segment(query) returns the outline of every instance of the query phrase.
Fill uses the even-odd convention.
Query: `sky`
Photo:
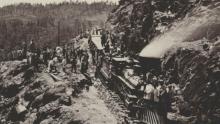
[[[39,3],[45,4],[52,3],[58,3],[66,1],[78,1],[76,0],[0,0],[0,7],[2,7],[8,5],[22,3],[20,2],[26,3],[30,3],[34,4]],[[107,1],[107,0],[78,0],[79,1],[87,1],[89,3],[96,1]],[[108,1],[115,2],[117,3],[119,0],[109,0]]]

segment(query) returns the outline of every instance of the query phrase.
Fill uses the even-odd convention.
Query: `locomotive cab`
[[[138,59],[140,63],[141,68],[140,69],[141,72],[145,75],[146,73],[151,71],[152,69],[155,70],[155,75],[159,75],[161,71],[161,59],[156,57],[139,57]]]

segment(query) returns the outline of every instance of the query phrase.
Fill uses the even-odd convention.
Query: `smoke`
[[[193,41],[198,40],[204,37],[208,38],[211,31],[212,34],[213,32],[213,27],[219,26],[215,29],[219,34],[218,30],[220,29],[220,21],[219,17],[220,15],[219,8],[217,8],[210,10],[204,7],[199,9],[193,16],[184,18],[183,20],[175,23],[170,30],[165,33],[160,35],[153,39],[149,45],[148,45],[141,51],[140,56],[143,57],[157,58],[161,58],[167,50],[169,50],[172,46],[182,42],[189,42]],[[215,25],[217,26],[212,26]]]

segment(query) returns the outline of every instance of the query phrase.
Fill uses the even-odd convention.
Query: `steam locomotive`
[[[159,117],[157,110],[153,108],[151,108],[147,106],[143,106],[143,104],[138,104],[139,99],[143,94],[144,93],[137,88],[139,83],[140,77],[146,74],[149,70],[154,69],[156,69],[159,73],[160,69],[160,58],[152,58],[140,57],[133,59],[135,58],[121,57],[110,57],[112,56],[104,53],[104,49],[101,44],[101,35],[97,36],[98,35],[91,35],[90,38],[89,42],[90,48],[95,61],[94,63],[98,66],[98,76],[101,80],[103,84],[107,86],[112,90],[118,94],[124,102],[128,109],[131,110],[131,116],[134,117],[138,118],[142,123],[153,124],[163,124],[163,119],[160,115]]]

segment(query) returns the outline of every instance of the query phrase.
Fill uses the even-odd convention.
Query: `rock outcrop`
[[[80,74],[73,74],[69,76],[72,78],[67,78],[67,80],[59,81],[54,81],[50,74],[46,73],[35,73],[31,67],[27,66],[25,62],[17,61],[12,61],[8,62],[2,62],[0,70],[0,92],[1,96],[0,103],[0,123],[5,124],[16,123],[29,124],[34,123],[32,124],[63,123],[72,123],[76,122],[80,123],[80,121],[74,120],[74,112],[72,112],[70,108],[73,108],[72,103],[74,102],[73,98],[77,96],[85,87],[89,82],[85,76]]]
[[[192,124],[197,123],[218,124],[220,121],[220,114],[219,112],[220,108],[219,103],[220,105],[220,76],[219,78],[220,72],[220,47],[220,39],[214,43],[206,42],[201,40],[189,43],[182,43],[177,46],[175,46],[168,52],[166,54],[164,58],[162,67],[164,71],[166,78],[165,78],[167,83],[174,83],[179,84],[181,91],[179,95],[183,98],[181,102],[177,103],[179,108],[180,112],[179,114],[188,117],[196,116],[197,117]]]
[[[211,0],[206,1],[194,0],[165,0],[167,1],[161,0],[120,0],[119,5],[118,7],[113,10],[109,17],[108,22],[112,24],[113,30],[113,34],[115,34],[116,39],[118,39],[122,44],[126,45],[122,47],[126,52],[126,49],[129,53],[130,51],[135,53],[140,52],[141,49],[151,41],[154,36],[156,36],[168,30],[169,28],[172,24],[170,24],[176,20],[177,20],[181,19],[196,6],[200,4],[211,2]]]

